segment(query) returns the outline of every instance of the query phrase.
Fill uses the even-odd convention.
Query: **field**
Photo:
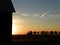
[[[50,44],[54,42],[57,43],[57,42],[60,43],[57,41],[60,41],[60,36],[58,35],[12,35],[12,43],[13,45],[16,44],[29,44],[27,43],[32,44],[36,45],[35,44],[37,45],[38,44],[49,44],[50,42]]]

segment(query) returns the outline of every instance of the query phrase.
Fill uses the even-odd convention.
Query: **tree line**
[[[29,35],[60,35],[60,32],[54,31],[39,31],[41,32],[37,31],[39,32],[33,31],[34,32],[30,31],[26,34]]]

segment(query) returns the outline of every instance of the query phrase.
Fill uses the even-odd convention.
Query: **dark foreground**
[[[31,44],[35,45],[44,44],[49,44],[47,45],[52,44],[54,45],[55,43],[56,45],[60,44],[60,36],[58,35],[13,35],[12,38],[12,45],[25,45],[26,44],[31,45]]]

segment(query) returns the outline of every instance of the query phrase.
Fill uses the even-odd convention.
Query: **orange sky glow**
[[[32,31],[49,31],[53,30],[56,31],[54,30],[58,31],[60,29],[58,25],[54,26],[56,25],[51,25],[53,26],[49,25],[48,26],[45,24],[41,25],[41,22],[39,26],[38,23],[36,24],[29,23],[26,21],[19,18],[21,17],[17,16],[13,16],[12,23],[12,33],[13,35],[20,34],[27,34],[27,32],[31,30]]]

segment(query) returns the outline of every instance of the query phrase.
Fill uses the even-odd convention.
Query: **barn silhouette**
[[[4,43],[4,44],[7,44],[7,42],[9,42],[11,40],[11,30],[12,30],[12,14],[13,14],[13,12],[15,12],[15,10],[14,7],[12,3],[11,0],[0,0],[0,41],[1,43],[0,44],[2,43],[2,44]],[[3,43],[2,43],[3,42]],[[5,43],[4,42],[5,42]]]

